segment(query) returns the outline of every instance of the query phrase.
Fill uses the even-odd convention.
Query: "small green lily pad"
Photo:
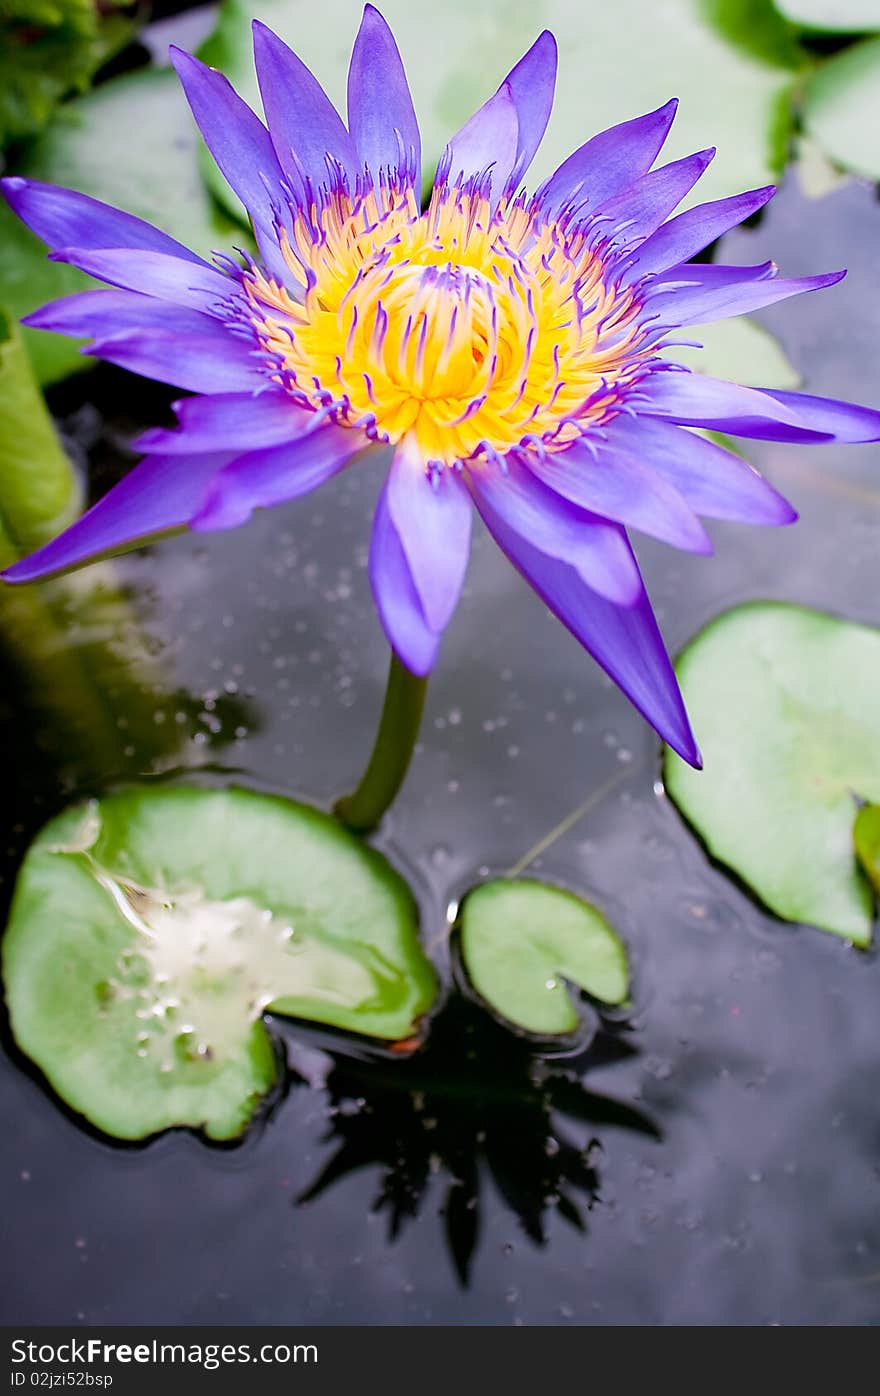
[[[876,894],[880,897],[880,805],[865,805],[858,811],[853,832],[856,855]]]
[[[768,907],[785,920],[810,924],[863,946],[870,944],[873,918],[872,892],[853,855],[853,828],[859,799],[880,800],[880,631],[792,605],[760,603],[739,607],[718,617],[687,646],[675,666],[704,757],[704,772],[695,772],[670,751],[664,755],[667,791],[716,859],[733,869]]]
[[[316,1021],[387,1040],[409,1037],[435,996],[435,977],[418,941],[416,908],[407,886],[383,859],[325,814],[303,805],[238,789],[214,790],[178,787],[131,789],[68,811],[46,826],[28,852],[18,882],[3,950],[4,978],[13,1034],[20,1049],[40,1067],[61,1098],[100,1129],[120,1139],[139,1139],[177,1124],[200,1128],[213,1139],[239,1136],[278,1077],[275,1053],[261,1016],[267,1011]]]
[[[498,879],[486,883],[471,891],[463,902],[460,923],[462,953],[467,973],[476,990],[500,1015],[529,1032],[542,1035],[571,1034],[579,1025],[579,1015],[568,984],[573,983],[604,1004],[619,1005],[626,1000],[628,989],[627,957],[622,941],[597,908],[568,891],[535,881]]]
[[[880,176],[880,37],[875,37],[846,48],[818,67],[806,83],[803,100],[803,123],[806,131],[838,165],[876,181]]]

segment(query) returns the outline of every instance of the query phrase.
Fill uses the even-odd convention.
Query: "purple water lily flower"
[[[692,430],[708,427],[744,437],[797,442],[880,439],[880,412],[822,398],[737,386],[682,369],[668,353],[679,328],[737,314],[834,283],[843,273],[784,280],[773,265],[727,267],[690,260],[770,200],[769,187],[673,213],[711,161],[711,150],[653,168],[675,114],[675,101],[587,140],[532,196],[519,190],[548,122],[555,85],[556,45],[546,31],[447,146],[422,213],[419,129],[399,53],[384,19],[367,5],[349,70],[347,128],[307,67],[269,29],[256,22],[253,41],[266,124],[238,97],[225,78],[182,51],[171,52],[198,125],[222,173],[251,216],[259,256],[210,264],[153,226],[83,195],[20,178],[3,181],[9,203],[61,261],[77,266],[116,289],[85,291],[37,310],[26,324],[92,339],[88,353],[195,394],[178,403],[179,429],[150,431],[137,443],[147,457],[63,535],[5,572],[6,581],[27,582],[178,528],[223,529],[313,489],[377,444],[391,447],[390,468],[375,515],[369,569],[379,616],[396,655],[417,676],[430,671],[466,574],[473,504],[507,557],[670,745],[693,765],[700,757],[628,537],[629,527],[695,553],[712,551],[699,516],[767,525],[789,524],[796,513],[747,463]]]

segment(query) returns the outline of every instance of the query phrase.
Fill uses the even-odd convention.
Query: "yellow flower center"
[[[290,235],[282,233],[281,247],[293,278],[303,289],[299,299],[256,267],[245,273],[245,287],[259,342],[277,369],[277,377],[305,406],[332,410],[337,419],[393,443],[411,433],[425,461],[450,464],[536,442],[550,450],[564,445],[618,410],[622,393],[645,373],[652,342],[636,292],[609,279],[593,233],[541,221],[522,198],[505,203],[493,214],[482,194],[441,187],[422,215],[411,192],[385,190],[353,199],[340,191],[320,208],[298,214]]]

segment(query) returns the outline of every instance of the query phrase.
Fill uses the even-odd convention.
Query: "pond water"
[[[872,1324],[880,1315],[880,1106],[872,1074],[880,1064],[878,961],[816,931],[779,924],[708,860],[662,793],[654,736],[480,534],[465,596],[445,642],[411,775],[379,842],[418,888],[425,941],[448,983],[429,1048],[404,1063],[311,1029],[277,1025],[293,1065],[289,1085],[264,1122],[238,1148],[211,1148],[189,1133],[171,1133],[143,1147],[113,1147],[66,1114],[7,1043],[0,1082],[4,1250],[17,1256],[15,1289],[3,1299],[4,1323]],[[365,562],[377,475],[359,468],[309,498],[222,536],[174,538],[112,566],[127,596],[54,625],[41,660],[4,655],[0,713],[7,748],[0,846],[4,909],[24,847],[47,817],[77,794],[186,769],[328,803],[358,775],[371,741],[388,659],[369,596]],[[480,877],[528,861],[529,871],[595,898],[627,938],[635,968],[635,1011],[628,1023],[606,1025],[586,1052],[542,1061],[453,988],[446,908]],[[796,448],[764,445],[752,457],[802,510],[798,527],[774,533],[715,525],[715,560],[639,545],[651,592],[673,649],[722,608],[753,598],[787,598],[879,625],[880,447]],[[847,264],[851,275],[837,290],[791,302],[764,316],[813,391],[876,403],[880,299],[876,253],[880,213],[873,191],[854,182],[811,204],[792,178],[759,227],[727,238],[724,259],[753,263],[774,256],[791,276]],[[133,431],[166,415],[171,395],[103,369],[56,390],[52,407],[89,464],[95,494],[112,482]],[[94,656],[108,633],[137,658],[111,670]]]

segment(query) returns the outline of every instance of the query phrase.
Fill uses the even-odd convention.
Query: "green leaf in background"
[[[15,215],[0,196],[0,298],[16,321],[34,309],[54,299],[96,285],[91,279],[73,267],[48,261],[46,248]],[[44,386],[57,381],[76,371],[89,367],[91,361],[80,354],[78,345],[82,342],[58,335],[22,328],[21,335],[38,380]]]
[[[540,1035],[569,1034],[577,1028],[580,1019],[566,981],[571,982],[605,1004],[623,1004],[628,992],[627,958],[623,943],[597,908],[569,892],[537,881],[496,879],[471,891],[463,902],[460,919],[462,956],[469,978],[479,993],[499,1014],[521,1028]]]
[[[83,97],[67,104],[44,135],[29,149],[27,160],[10,172],[74,188],[151,221],[203,255],[249,244],[243,230],[216,207],[200,176],[197,157],[199,138],[175,73],[169,69],[146,69],[112,80]],[[0,300],[17,319],[49,300],[94,283],[75,269],[46,261],[46,250],[0,200]],[[26,342],[41,383],[50,383],[85,365],[75,343],[65,337],[26,330]]]
[[[381,6],[403,53],[421,127],[425,168],[429,176],[448,139],[484,100],[545,26],[557,34],[561,59],[557,98],[548,133],[528,178],[532,187],[597,130],[679,96],[682,105],[663,157],[671,159],[715,143],[719,153],[693,197],[712,199],[770,182],[784,165],[789,131],[791,77],[803,60],[789,29],[767,0],[667,0],[661,5],[647,5],[644,0],[587,0],[495,0],[478,5],[469,0],[440,0],[429,6],[413,5],[410,0],[388,0]],[[224,0],[217,31],[200,50],[204,60],[226,72],[249,102],[261,111],[252,61],[250,23],[256,15],[278,32],[309,63],[343,113],[347,62],[363,9],[361,0],[325,0],[319,24],[304,0]],[[241,208],[213,167],[210,187],[230,211],[241,215]]]
[[[13,556],[23,555],[45,543],[77,516],[83,497],[74,469],[60,444],[14,320],[0,306],[0,539]]]
[[[820,199],[835,191],[850,180],[851,176],[832,161],[816,140],[801,132],[797,144],[796,168],[798,181],[802,193],[809,199]]]
[[[746,317],[736,317],[706,325],[688,327],[688,337],[701,344],[703,349],[677,346],[666,351],[666,357],[712,376],[744,384],[780,390],[798,388],[801,379],[776,339],[760,325]]]
[[[880,36],[846,48],[816,69],[807,80],[803,101],[803,121],[806,130],[835,162],[875,181],[880,179]]]
[[[783,16],[795,25],[811,30],[858,34],[880,30],[880,0],[775,0],[776,7]]]
[[[771,910],[785,920],[808,923],[866,947],[871,941],[873,915],[871,891],[853,856],[853,830],[858,798],[880,801],[880,631],[782,603],[756,603],[732,609],[709,624],[682,652],[675,666],[704,758],[704,772],[694,771],[667,749],[665,756],[666,790],[715,858],[732,868]]]
[[[39,1066],[61,1098],[105,1133],[134,1140],[175,1125],[199,1126],[213,1139],[240,1135],[278,1074],[274,1050],[260,1017],[269,1010],[385,1039],[407,1038],[435,996],[434,974],[418,943],[416,908],[407,886],[383,859],[322,812],[284,800],[235,789],[213,791],[181,788],[134,788],[68,811],[47,825],[31,847],[20,873],[3,950],[4,978],[13,1034],[21,1050]]]
[[[127,43],[135,28],[134,7],[125,0],[39,0],[0,0],[0,147],[36,134],[45,126],[58,102],[69,93],[85,90],[97,69]]]
[[[880,897],[880,805],[862,805],[857,815],[853,831],[855,848],[858,859],[876,894]]]

